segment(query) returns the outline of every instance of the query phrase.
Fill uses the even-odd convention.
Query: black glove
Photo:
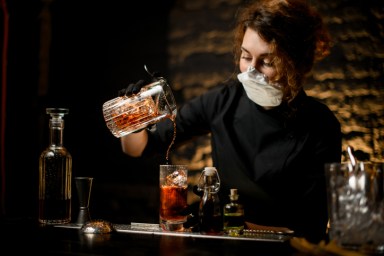
[[[142,87],[152,82],[158,81],[161,77],[160,73],[157,71],[151,73],[147,68],[145,64],[144,67],[144,68],[149,75],[150,77],[150,82],[149,82],[145,80],[140,80],[135,83],[132,83],[130,84],[125,88],[118,91],[118,96],[128,96],[139,93]]]
[[[136,94],[140,91],[142,87],[148,84],[149,83],[144,80],[140,80],[135,83],[132,83],[130,84],[125,88],[118,91],[118,96],[129,96],[135,94]]]

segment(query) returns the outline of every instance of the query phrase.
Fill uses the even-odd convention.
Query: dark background
[[[168,0],[139,2],[112,0],[1,0],[1,42],[8,41],[8,49],[2,53],[2,66],[1,159],[1,216],[8,218],[37,218],[38,157],[48,144],[48,115],[44,112],[47,107],[69,107],[69,115],[65,117],[64,144],[73,156],[73,176],[94,176],[91,200],[91,217],[107,219],[117,223],[142,222],[158,222],[158,164],[164,160],[162,156],[149,162],[130,158],[121,153],[120,141],[109,132],[102,117],[102,103],[117,96],[117,91],[132,82],[147,77],[143,67],[146,63],[150,69],[161,72],[169,80],[179,106],[186,99],[191,99],[232,75],[232,30],[237,9],[244,0]],[[384,160],[384,0],[335,0],[331,1],[307,0],[320,12],[333,40],[333,46],[330,56],[316,64],[305,85],[307,93],[330,107],[340,121],[343,135],[343,154],[348,145],[355,147],[358,160]],[[209,135],[173,151],[170,156],[173,162],[188,164],[190,169],[189,179],[193,183],[200,171],[206,166],[211,166]],[[75,219],[77,213],[76,190],[73,189],[73,214]],[[4,2],[8,5],[9,25],[4,24]],[[5,37],[7,27],[10,35]]]
[[[117,91],[138,80],[147,77],[143,67],[145,63],[150,69],[160,71],[165,77],[168,73],[167,66],[166,40],[169,9],[172,5],[172,1],[126,1],[72,0],[38,1],[34,0],[16,1],[6,1],[9,15],[9,26],[7,70],[5,136],[5,195],[2,215],[12,218],[37,218],[38,159],[40,154],[48,145],[49,134],[48,127],[49,115],[44,111],[48,107],[69,108],[69,115],[65,116],[64,145],[73,157],[73,176],[89,176],[94,177],[91,205],[91,213],[93,218],[106,218],[111,221],[127,223],[138,216],[144,220],[157,220],[154,213],[146,210],[154,205],[157,199],[156,192],[151,185],[158,182],[157,173],[143,172],[144,169],[158,170],[157,158],[150,162],[131,159],[121,153],[120,141],[110,133],[105,124],[102,113],[102,103],[117,96]],[[73,215],[77,215],[76,192],[73,188]],[[137,201],[129,202],[133,194]],[[119,210],[119,216],[114,215],[114,210]],[[49,69],[44,72],[42,65]],[[116,199],[111,198],[117,193]],[[46,58],[42,56],[46,52]]]

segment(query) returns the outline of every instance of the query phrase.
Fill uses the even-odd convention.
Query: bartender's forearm
[[[122,151],[126,154],[133,157],[140,157],[142,154],[145,148],[148,141],[148,133],[146,129],[143,130],[137,133],[132,133],[128,135],[121,137],[121,141]]]

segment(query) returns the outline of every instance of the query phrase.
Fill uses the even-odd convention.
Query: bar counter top
[[[238,237],[232,237],[224,235],[207,235],[189,232],[169,232],[160,230],[153,224],[148,224],[147,228],[142,228],[142,224],[138,225],[114,224],[115,231],[105,234],[88,234],[81,231],[81,227],[74,224],[51,226],[42,226],[32,221],[26,220],[1,220],[0,229],[3,234],[1,243],[2,251],[9,255],[115,255],[197,255],[201,256],[220,255],[297,255],[297,251],[289,243],[290,236],[274,234],[254,234]]]

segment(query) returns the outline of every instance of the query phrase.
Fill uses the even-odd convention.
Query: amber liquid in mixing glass
[[[111,114],[111,119],[107,120],[106,121],[107,126],[115,136],[122,136],[130,133],[138,129],[146,127],[150,122],[156,118],[161,118],[157,110],[155,103],[152,98],[149,97],[138,103],[134,104],[127,104],[123,105],[118,109],[114,110]]]

